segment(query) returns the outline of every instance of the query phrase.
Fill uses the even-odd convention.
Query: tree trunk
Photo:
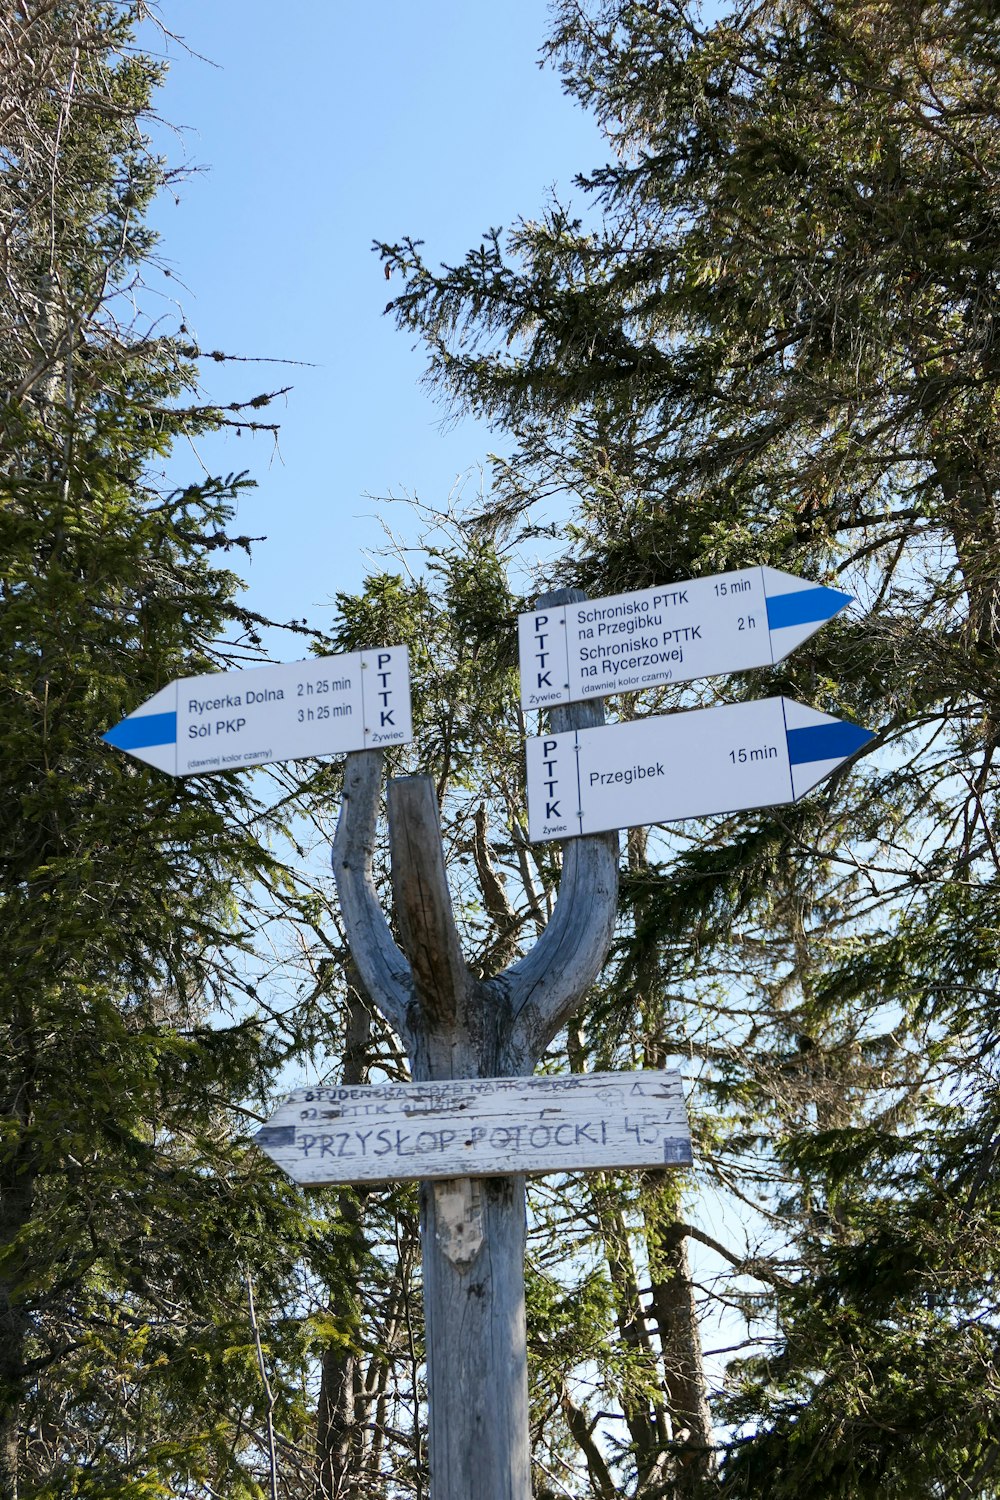
[[[358,752],[348,757],[341,817],[333,850],[333,864],[352,956],[366,990],[407,1048],[415,1081],[530,1075],[549,1041],[566,1022],[601,968],[613,934],[617,897],[618,835],[593,835],[566,841],[557,908],[532,951],[493,979],[479,982],[465,964],[448,891],[434,782],[428,777],[399,778],[388,783],[388,806],[393,897],[402,952],[382,912],[371,876],[381,759],[377,752]],[[431,1500],[531,1500],[524,1284],[525,1204],[523,1177],[422,1183],[421,1226],[430,1419]],[[553,732],[603,723],[603,703],[588,701],[552,711]],[[538,600],[543,608],[586,597],[577,590]]]
[[[433,1500],[531,1500],[524,1295],[525,1189],[523,1176],[497,1179],[459,1179],[421,1183],[421,1235],[429,1420],[430,1489]],[[423,1025],[411,1055],[414,1079],[425,1081],[506,1075],[523,1071],[524,1060],[504,1046],[506,1009],[501,996],[491,996],[466,969],[452,914],[441,845],[435,792],[429,778],[406,778],[389,783],[389,816],[393,889],[399,928],[411,966]]]
[[[360,1436],[363,1431],[364,1413],[356,1410],[361,1359],[353,1346],[337,1343],[327,1347],[322,1354],[320,1390],[317,1411],[317,1449],[314,1500],[347,1500],[362,1493],[362,1478],[359,1467],[363,1446]],[[346,1250],[349,1267],[348,1287],[337,1310],[345,1321],[352,1325],[360,1323],[360,1286],[361,1264],[367,1249],[363,1224],[363,1206],[355,1192],[345,1191],[339,1195],[339,1217],[342,1225],[348,1226]]]
[[[16,1161],[3,1175],[0,1190],[2,1217],[0,1224],[0,1249],[7,1251],[8,1274],[0,1278],[0,1500],[17,1500],[22,1417],[25,1392],[24,1363],[30,1320],[20,1304],[19,1289],[28,1272],[21,1253],[11,1253],[8,1248],[26,1226],[32,1212],[34,1171],[19,1171]]]
[[[711,1418],[706,1393],[700,1336],[685,1235],[676,1227],[664,1235],[651,1285],[653,1311],[661,1335],[667,1398],[673,1424],[676,1459],[675,1495],[681,1500],[697,1494],[704,1480],[711,1478],[715,1468]]]
[[[0,1375],[4,1387],[0,1395],[0,1500],[17,1500],[20,1440],[20,1402],[15,1389],[9,1390],[7,1380]],[[0,1312],[0,1363],[6,1364],[8,1336],[6,1312]]]
[[[625,1379],[620,1396],[624,1418],[631,1440],[637,1468],[640,1489],[650,1475],[656,1472],[670,1436],[665,1414],[666,1398],[651,1394],[659,1379],[656,1358],[645,1324],[638,1281],[629,1242],[629,1232],[615,1194],[603,1175],[592,1178],[591,1200],[603,1243],[621,1341],[637,1352],[631,1357],[641,1364],[643,1377],[634,1382]]]
[[[428,1381],[431,1491],[436,1500],[531,1500],[526,1337],[524,1302],[525,1178],[517,1176],[421,1185],[421,1228]]]
[[[24,1041],[20,1068],[9,1062],[2,1080],[4,1091],[0,1099],[0,1117],[7,1122],[7,1159],[0,1159],[0,1255],[5,1269],[0,1278],[0,1500],[17,1500],[26,1376],[24,1368],[31,1321],[23,1302],[23,1291],[33,1269],[22,1244],[18,1244],[34,1213],[38,1162],[32,1134],[33,1080],[35,1052],[33,1020],[26,1007],[17,1030]]]
[[[366,1414],[356,1410],[360,1381],[359,1356],[352,1346],[339,1342],[324,1349],[321,1364],[321,1382],[317,1413],[317,1449],[314,1500],[345,1500],[360,1493],[362,1477],[358,1471],[364,1444],[359,1440]],[[367,1250],[364,1229],[364,1207],[368,1192],[361,1188],[341,1192],[338,1197],[339,1220],[348,1229],[346,1252],[349,1269],[342,1303],[336,1310],[349,1325],[360,1326],[361,1278],[363,1261]],[[348,975],[348,1018],[342,1082],[346,1085],[361,1085],[367,1080],[372,1016],[361,996],[362,986],[351,965]]]

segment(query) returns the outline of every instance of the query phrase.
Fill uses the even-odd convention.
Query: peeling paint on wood
[[[433,1187],[436,1209],[436,1237],[445,1256],[460,1270],[471,1266],[483,1244],[484,1234],[481,1187],[478,1179],[460,1178],[435,1182]]]

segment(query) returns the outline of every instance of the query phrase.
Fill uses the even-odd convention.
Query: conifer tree
[[[237,577],[223,566],[239,475],[166,490],[155,476],[174,440],[233,419],[252,426],[254,411],[225,414],[192,405],[197,350],[137,312],[154,242],[143,216],[167,169],[151,150],[143,122],[161,68],[133,46],[133,27],[143,8],[104,0],[68,0],[57,5],[7,7],[0,29],[5,88],[0,211],[5,256],[0,375],[0,671],[3,686],[0,905],[0,1497],[249,1494],[269,1468],[265,1393],[249,1310],[289,1303],[309,1231],[297,1198],[240,1145],[239,1104],[261,1096],[288,1043],[266,1032],[246,995],[251,911],[282,873],[266,842],[266,818],[246,780],[175,783],[107,749],[100,735],[172,679],[254,656],[253,621],[236,603]],[[267,1336],[279,1425],[293,1438],[305,1419],[301,1397],[279,1376],[299,1350],[295,1319],[272,1322]]]
[[[730,1301],[747,1317],[748,1357],[731,1363],[717,1409],[731,1435],[718,1483],[734,1496],[995,1495],[1000,1478],[995,1426],[997,1379],[997,897],[996,677],[998,546],[998,40],[992,9],[976,0],[882,5],[843,0],[753,5],[703,24],[692,6],[568,2],[558,6],[548,57],[605,128],[614,158],[582,180],[582,215],[556,203],[437,271],[412,240],[380,250],[403,287],[389,306],[401,326],[427,340],[431,382],[459,408],[477,411],[516,435],[518,454],[498,469],[492,520],[510,525],[543,495],[562,488],[578,507],[561,577],[601,594],[761,562],[851,588],[859,605],[776,669],[619,705],[628,714],[779,691],[879,731],[871,753],[799,807],[676,829],[652,841],[630,884],[634,921],[616,973],[655,1024],[662,1057],[682,1056],[698,1084],[702,1171],[729,1202]],[[595,1010],[591,1035],[623,1040],[627,1024]]]

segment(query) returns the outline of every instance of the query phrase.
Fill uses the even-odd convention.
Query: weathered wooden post
[[[530,953],[494,979],[477,980],[464,963],[447,885],[433,781],[427,776],[390,781],[388,800],[392,885],[402,951],[397,947],[375,893],[372,870],[382,754],[369,749],[348,756],[342,809],[332,857],[351,953],[367,992],[406,1046],[415,1081],[516,1077],[531,1074],[549,1041],[572,1014],[602,966],[613,933],[617,899],[618,834],[605,833],[567,840],[557,905],[548,925]],[[531,1500],[524,1292],[525,1178],[496,1176],[422,1183],[421,1223],[429,1395],[429,1449],[433,1500]],[[603,703],[591,701],[552,710],[554,732],[603,724]],[[586,598],[580,591],[566,590],[539,599],[542,609]]]
[[[548,1042],[572,1014],[604,961],[616,917],[618,829],[797,801],[874,737],[868,730],[781,697],[627,721],[601,730],[604,695],[777,662],[845,606],[850,596],[762,566],[590,603],[573,589],[545,596],[520,623],[523,704],[550,707],[551,730],[526,742],[530,837],[566,839],[558,901],[552,918],[531,952],[493,979],[480,981],[465,966],[451,910],[433,785],[427,777],[396,780],[389,787],[390,855],[401,952],[375,895],[372,867],[383,745],[412,738],[408,654],[399,646],[172,681],[102,737],[141,760],[179,777],[347,750],[344,799],[334,847],[334,866],[348,938],[359,979],[408,1050],[414,1082],[361,1089],[322,1086],[293,1093],[255,1138],[299,1182],[324,1183],[422,1178],[422,1231],[428,1352],[433,1500],[530,1500],[523,1275],[525,1178],[508,1173],[512,1162],[533,1172],[689,1164],[692,1156],[679,1075],[652,1071],[530,1078]],[[533,1123],[510,1128],[511,1108]],[[607,627],[615,640],[589,646]],[[363,1125],[370,1108],[380,1124]]]

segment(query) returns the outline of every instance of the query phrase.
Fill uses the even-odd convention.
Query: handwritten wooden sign
[[[681,1166],[691,1163],[691,1143],[679,1073],[641,1070],[633,1073],[598,1073],[302,1089],[292,1093],[255,1137],[256,1143],[297,1182],[315,1185],[412,1179],[439,1179],[586,1170]]]

